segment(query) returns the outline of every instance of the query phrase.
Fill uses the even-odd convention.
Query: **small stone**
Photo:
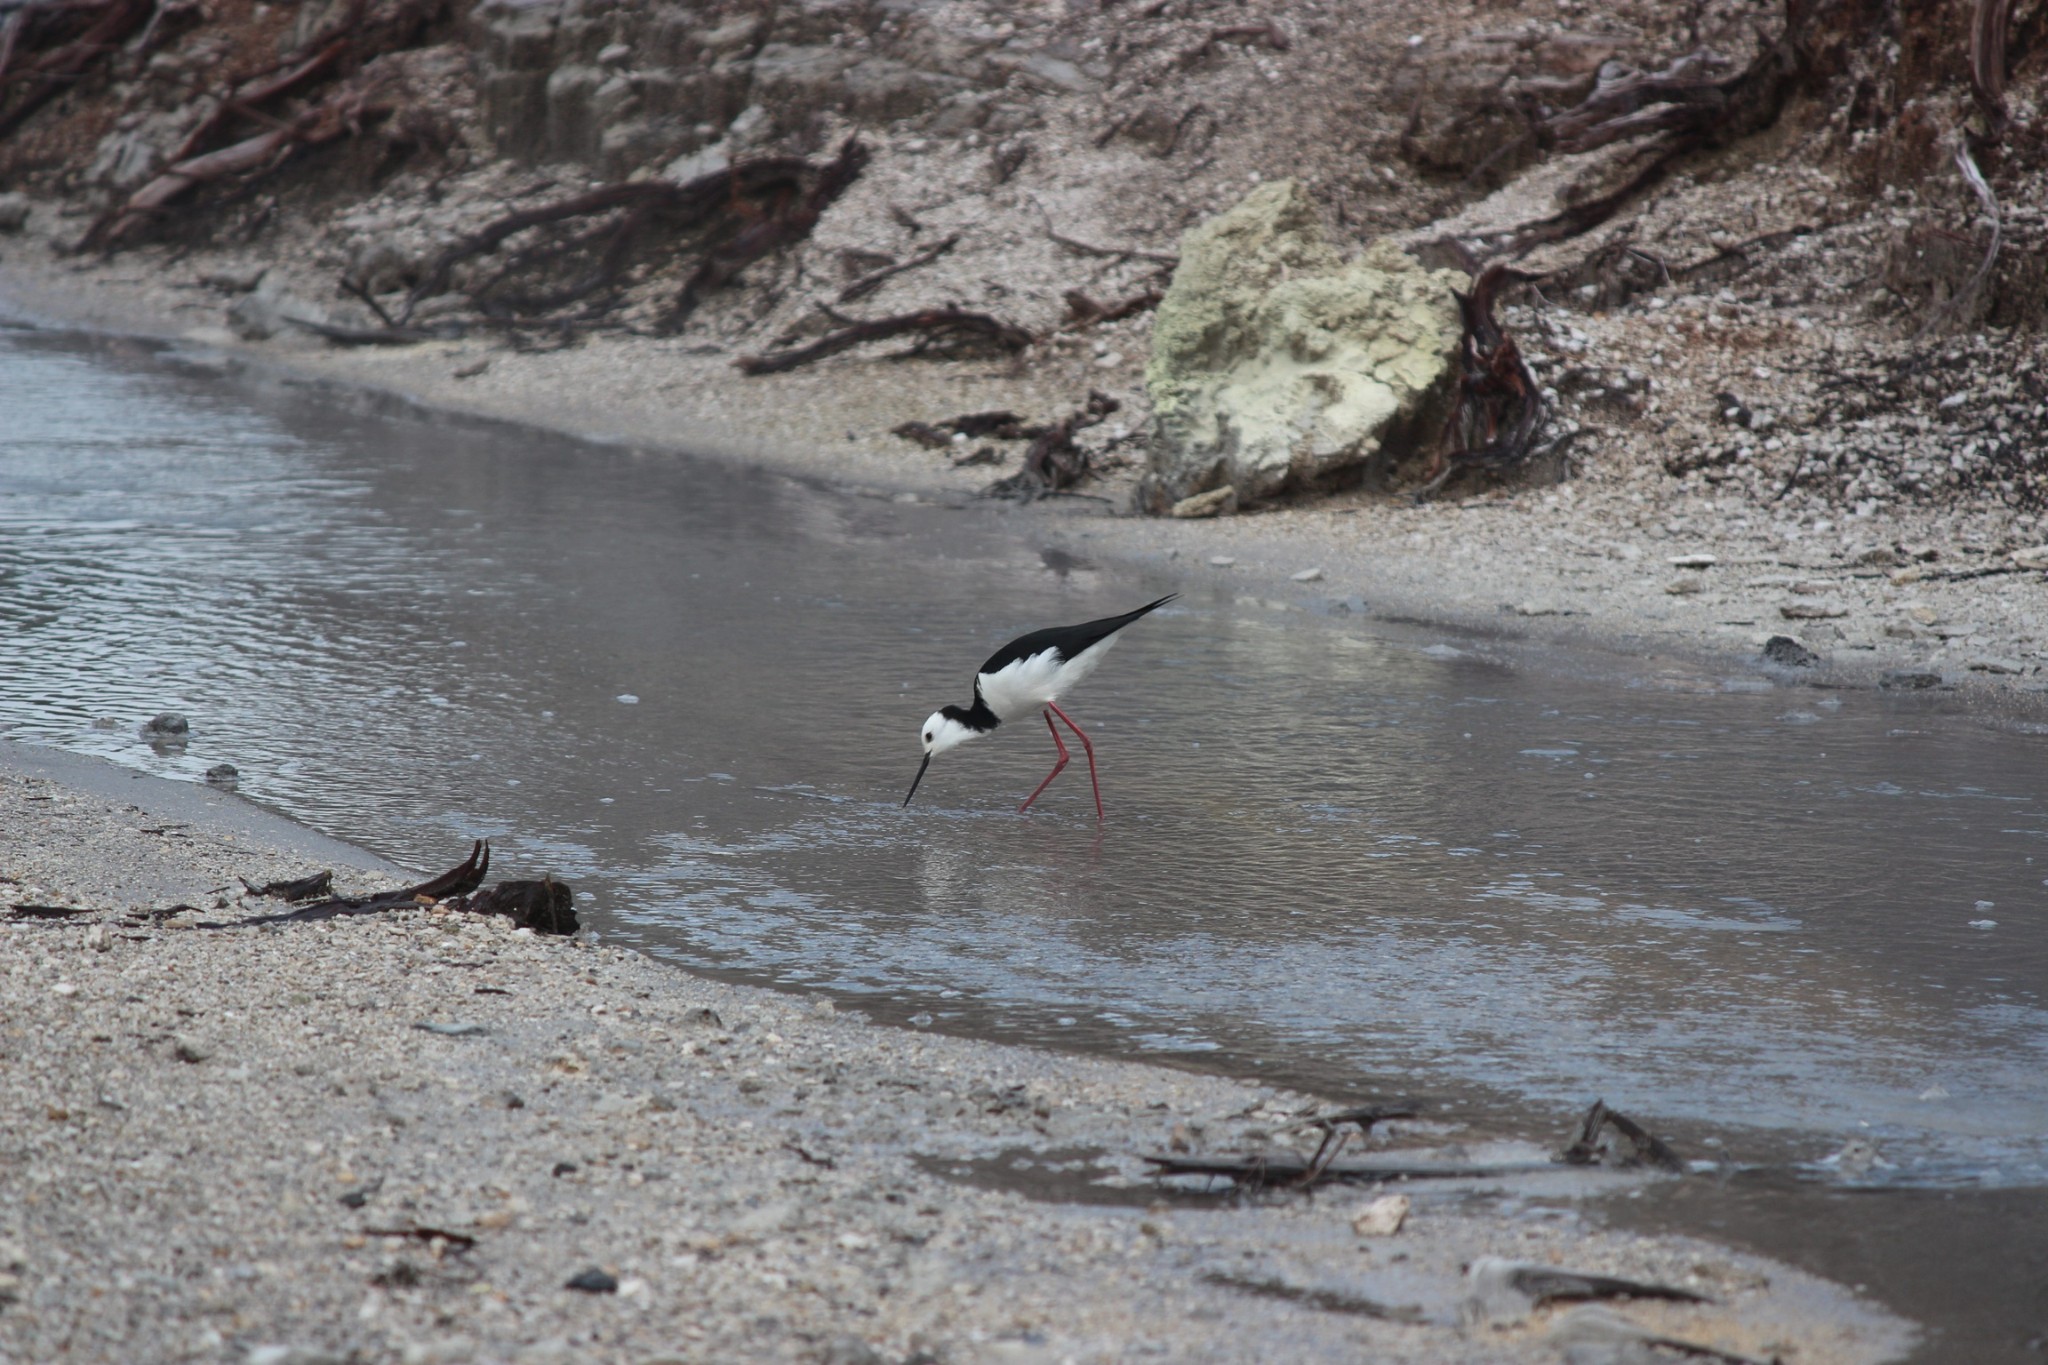
[[[1997,927],[1998,921],[1991,919],[1975,919],[1968,922],[1970,927],[1980,930],[1989,930]]]
[[[607,1294],[616,1293],[619,1288],[619,1281],[612,1275],[599,1268],[590,1268],[567,1281],[565,1287],[577,1291],[595,1294]]]
[[[240,267],[227,267],[213,271],[201,277],[201,284],[218,292],[229,294],[240,294],[253,292],[260,286],[269,268],[266,264]]]
[[[245,1358],[245,1365],[345,1365],[343,1356],[315,1347],[299,1345],[264,1345],[251,1348]]]
[[[1697,570],[1712,567],[1718,563],[1717,556],[1705,553],[1690,553],[1669,557],[1667,561],[1672,567]]]
[[[1171,517],[1181,519],[1198,519],[1234,513],[1237,509],[1239,499],[1235,487],[1226,487],[1191,496],[1174,503],[1167,514]]]
[[[1879,688],[1890,690],[1923,690],[1941,686],[1942,678],[1939,672],[1903,669],[1885,671],[1880,677]]]
[[[428,1020],[416,1022],[413,1026],[416,1030],[423,1031],[446,1037],[466,1037],[486,1034],[488,1030],[482,1025],[470,1022],[449,1023]]]
[[[819,1359],[820,1365],[886,1365],[887,1357],[867,1342],[855,1336],[841,1336],[830,1342]]]
[[[1233,556],[1210,556],[1207,562],[1212,568],[1226,568],[1234,565],[1236,561]]]
[[[1666,583],[1664,591],[1671,595],[1697,595],[1703,591],[1702,581],[1696,577],[1685,577]]]
[[[184,743],[189,737],[189,723],[186,717],[178,713],[166,711],[157,715],[143,725],[140,731],[141,737],[149,743],[167,745]]]
[[[615,699],[618,703],[629,705],[634,705],[638,704],[640,699],[637,695],[628,693],[618,695]]]
[[[2048,569],[2048,544],[2013,551],[2010,556],[2012,562],[2019,567],[2027,569]]]
[[[209,768],[205,774],[205,780],[209,785],[230,790],[234,789],[238,786],[239,772],[233,765],[222,763]]]
[[[1978,656],[1970,659],[1967,666],[1972,671],[2003,675],[2023,675],[2027,666],[2018,660],[1994,656]]]
[[[1821,662],[1821,657],[1791,636],[1775,635],[1769,638],[1763,647],[1762,656],[1767,661],[1787,667],[1812,668]]]
[[[1832,602],[1794,602],[1781,604],[1778,610],[1782,618],[1790,620],[1814,620],[1846,617],[1850,610],[1843,604]]]
[[[52,992],[59,997],[69,998],[77,994],[78,988],[74,983],[66,982],[59,982],[52,986]]]
[[[1537,617],[1563,615],[1569,614],[1566,609],[1554,603],[1542,600],[1534,600],[1514,605],[1513,610],[1516,614],[1526,617]]]
[[[1357,1235],[1363,1237],[1391,1236],[1400,1231],[1411,1208],[1411,1201],[1406,1195],[1387,1195],[1373,1200],[1360,1208],[1352,1217],[1352,1228]]]
[[[188,1035],[179,1035],[174,1038],[173,1052],[178,1060],[190,1064],[196,1064],[208,1060],[212,1055],[211,1050],[202,1045],[198,1040]]]
[[[26,195],[16,192],[0,194],[0,232],[17,232],[24,228],[31,212],[32,204]]]
[[[1903,586],[1920,581],[1925,575],[1924,570],[1916,566],[1910,566],[1895,570],[1887,576],[1890,583],[1895,586]]]
[[[1295,573],[1290,576],[1291,581],[1302,583],[1310,583],[1322,581],[1325,575],[1321,568],[1308,568]]]

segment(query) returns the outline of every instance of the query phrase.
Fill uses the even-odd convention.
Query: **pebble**
[[[593,1294],[615,1294],[619,1288],[619,1281],[612,1275],[599,1268],[591,1268],[580,1273],[566,1282],[565,1288]]]
[[[1227,568],[1237,563],[1233,556],[1210,556],[1207,562],[1211,567],[1220,568]]]
[[[1884,671],[1880,676],[1879,685],[1881,689],[1896,690],[1923,690],[1940,686],[1943,677],[1936,671],[1901,669]]]
[[[1299,583],[1310,583],[1322,581],[1324,577],[1324,571],[1318,567],[1301,570],[1291,575],[1291,581]]]
[[[205,774],[205,780],[209,785],[232,790],[238,785],[239,772],[233,765],[222,763],[209,768]]]
[[[2023,675],[2027,670],[2025,664],[2017,660],[1994,656],[1978,656],[1970,659],[1967,666],[1972,671],[2003,675]]]
[[[1822,662],[1820,656],[1792,637],[1774,634],[1764,645],[1762,655],[1766,660],[1786,667],[1811,668]]]
[[[1400,1231],[1411,1209],[1411,1200],[1406,1195],[1387,1195],[1373,1200],[1360,1208],[1351,1219],[1352,1229],[1359,1237],[1379,1237],[1390,1236]]]
[[[1689,553],[1670,557],[1667,562],[1673,567],[1685,569],[1703,569],[1715,566],[1719,562],[1717,556],[1705,553]]]
[[[1794,602],[1781,604],[1778,609],[1781,617],[1790,620],[1811,620],[1843,618],[1849,615],[1849,609],[1843,604],[1832,602]]]
[[[418,1030],[449,1037],[463,1037],[485,1035],[489,1030],[482,1025],[468,1022],[450,1023],[429,1020],[416,1022],[413,1027]]]
[[[154,744],[182,743],[189,738],[189,723],[186,717],[178,713],[166,711],[158,714],[142,726],[140,733],[143,739]]]
[[[1696,577],[1685,577],[1668,582],[1663,590],[1669,595],[1697,595],[1703,591],[1702,581]]]
[[[345,1357],[317,1347],[298,1345],[273,1345],[252,1347],[244,1359],[244,1365],[345,1365]]]

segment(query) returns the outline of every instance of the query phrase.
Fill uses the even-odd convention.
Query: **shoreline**
[[[1137,1153],[1169,1149],[1306,1155],[1317,1135],[1291,1125],[1315,1098],[1251,1082],[878,1026],[828,1003],[697,977],[621,949],[537,938],[502,921],[426,908],[317,923],[237,925],[275,906],[220,889],[305,874],[316,850],[349,889],[392,884],[389,865],[229,798],[76,757],[0,744],[0,821],[10,901],[82,906],[71,916],[6,917],[12,1155],[0,1241],[0,1360],[552,1360],[1099,1361],[1143,1351],[1183,1360],[1326,1359],[1554,1361],[1569,1306],[1482,1308],[1461,1268],[1489,1255],[1671,1284],[1718,1300],[1712,1306],[1631,1301],[1616,1310],[1649,1330],[1755,1356],[1785,1351],[1804,1363],[1896,1359],[1912,1335],[1902,1320],[1802,1270],[1694,1239],[1604,1231],[1580,1204],[1638,1186],[1643,1176],[1555,1167],[1533,1175],[1403,1183],[1414,1207],[1400,1233],[1366,1237],[1350,1225],[1375,1188],[1231,1200],[1170,1194],[1145,1178]],[[1513,1164],[1548,1159],[1533,1143],[1471,1143],[1444,1122],[1383,1124],[1368,1156]],[[616,1286],[606,1293],[564,1287],[593,1268]]]
[[[1034,517],[1048,541],[1084,542],[1091,553],[1218,577],[1244,607],[1376,617],[1470,636],[1554,671],[1588,672],[1681,692],[1783,685],[1946,693],[2006,710],[2048,715],[2048,594],[2033,592],[2048,570],[2021,570],[1983,547],[1996,540],[1981,514],[1925,512],[1890,524],[1894,539],[1930,560],[1888,550],[1852,554],[1741,542],[1706,526],[1690,531],[1623,485],[1583,479],[1544,488],[1514,485],[1462,500],[1421,504],[1346,494],[1254,514],[1194,522],[1122,515],[1138,471],[1129,467],[1087,487],[1088,500],[1002,506],[1006,515]],[[596,338],[564,352],[502,351],[486,337],[388,348],[338,348],[308,334],[244,342],[218,323],[227,302],[198,284],[165,285],[106,265],[67,267],[46,238],[19,238],[0,268],[0,307],[38,327],[129,337],[211,353],[291,377],[363,390],[425,410],[532,426],[585,440],[704,457],[819,483],[841,492],[959,509],[991,507],[978,496],[990,477],[888,434],[895,422],[998,407],[1052,413],[1092,380],[1050,361],[1036,365],[843,360],[770,379],[746,379],[680,341]],[[1779,635],[1809,651],[1805,663],[1774,663],[1761,649]]]

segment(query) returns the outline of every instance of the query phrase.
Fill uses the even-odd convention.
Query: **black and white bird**
[[[1087,755],[1099,821],[1104,817],[1092,746],[1088,737],[1055,703],[1095,669],[1123,629],[1178,596],[1171,594],[1130,612],[1077,625],[1040,630],[1015,639],[991,656],[976,673],[972,706],[946,705],[926,719],[920,732],[924,759],[904,804],[907,808],[933,757],[967,741],[992,733],[999,725],[1041,708],[1059,754],[1053,770],[1018,809],[1022,814],[1065,768],[1070,758],[1053,720],[1056,715],[1079,739]]]

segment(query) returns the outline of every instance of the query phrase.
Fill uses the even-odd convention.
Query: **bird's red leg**
[[[1048,709],[1068,726],[1080,740],[1088,759],[1099,823],[1103,822],[1104,816],[1095,761],[1089,737],[1062,711],[1055,705],[1048,704]],[[1052,722],[1048,719],[1049,727]]]
[[[1050,714],[1045,714],[1044,718],[1058,750],[1058,758],[1055,766],[1049,774],[1019,808],[1019,813],[1023,813],[1062,771],[1069,761],[1069,754],[1061,740]]]

